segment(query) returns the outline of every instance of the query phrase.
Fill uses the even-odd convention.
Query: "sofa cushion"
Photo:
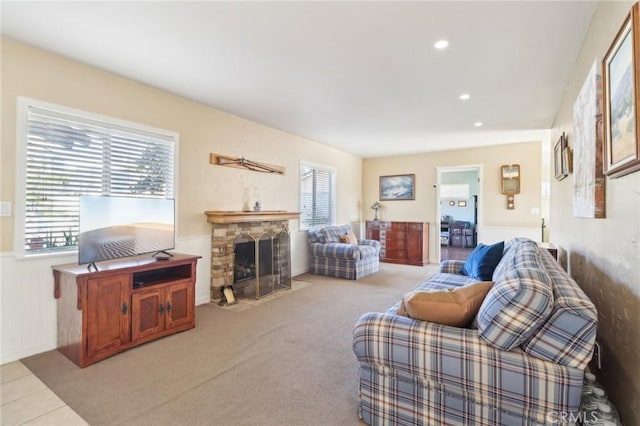
[[[504,246],[504,242],[502,241],[491,245],[485,245],[481,243],[474,249],[463,266],[460,271],[462,274],[476,279],[480,281],[491,281],[495,269],[502,257]]]
[[[463,275],[458,275],[446,273],[436,273],[426,281],[417,286],[414,290],[431,290],[453,288],[464,286],[478,281],[474,279]]]
[[[494,271],[494,277],[498,276],[506,271],[507,265],[512,268],[515,263],[508,261],[513,259],[515,247],[522,243],[526,241],[532,241],[528,239],[521,237],[516,237],[505,242],[504,247],[503,254],[501,260],[497,266]]]
[[[522,349],[527,353],[541,359],[583,370],[591,359],[593,347],[596,338],[597,320],[597,312],[593,304],[574,280],[563,270],[555,259],[544,249],[538,249],[541,260],[552,282],[554,301],[551,315],[540,329],[522,344]]]
[[[480,337],[489,343],[501,349],[510,350],[520,345],[540,328],[551,312],[553,301],[553,297],[549,278],[545,272],[539,268],[514,267],[503,274],[500,281],[496,281],[483,303],[478,313],[477,324]]]
[[[442,260],[439,267],[439,272],[444,273],[450,274],[461,275],[461,270],[465,263],[465,261],[453,259]]]
[[[476,315],[481,304],[491,287],[493,282],[480,282],[452,289],[424,291],[414,291],[406,294],[402,299],[397,314],[414,319],[458,327],[466,327]]]

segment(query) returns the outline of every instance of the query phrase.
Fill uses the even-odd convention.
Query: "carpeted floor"
[[[357,425],[356,401],[358,365],[352,351],[352,327],[363,312],[384,310],[417,284],[436,272],[437,266],[419,267],[382,264],[380,272],[357,281],[350,281],[306,274],[296,278],[296,289],[242,310],[232,310],[211,304],[196,307],[196,328],[134,348],[81,370],[55,350],[27,358],[21,361],[90,425]]]

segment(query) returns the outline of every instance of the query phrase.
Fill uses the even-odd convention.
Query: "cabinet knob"
[[[124,315],[126,314],[128,310],[127,303],[125,302],[122,303],[121,313]]]
[[[167,312],[170,312],[171,310],[171,303],[169,302],[167,302],[166,307]]]
[[[164,314],[164,306],[165,305],[161,304],[159,306],[159,312],[161,315]]]

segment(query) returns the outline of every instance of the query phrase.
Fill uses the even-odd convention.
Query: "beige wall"
[[[3,38],[1,48],[1,93],[0,200],[15,202],[16,110],[17,97],[21,96],[178,132],[180,136],[177,197],[178,203],[177,249],[202,256],[198,269],[196,288],[196,303],[205,303],[209,298],[210,228],[203,213],[207,210],[241,210],[247,194],[252,197],[256,188],[264,209],[298,211],[298,188],[299,162],[303,160],[337,168],[337,222],[344,223],[358,221],[360,216],[362,177],[362,159],[327,146],[228,114],[218,110],[34,48]],[[0,217],[1,309],[1,363],[55,348],[56,344],[56,305],[52,293],[53,280],[50,265],[75,261],[74,256],[55,256],[42,259],[18,260],[12,253],[14,246],[14,217]],[[209,165],[209,153],[238,156],[286,167],[285,176],[273,175]],[[308,270],[308,246],[305,232],[301,232],[297,221],[291,221],[292,269],[294,275]]]
[[[484,171],[482,210],[478,215],[483,217],[484,227],[540,228],[540,214],[531,214],[531,208],[541,208],[541,183],[542,179],[541,142],[528,142],[459,150],[442,151],[403,156],[364,159],[363,172],[363,192],[364,210],[363,215],[366,220],[372,220],[374,212],[368,208],[379,198],[379,176],[402,174],[415,174],[416,185],[414,201],[383,201],[383,208],[379,213],[380,220],[399,221],[422,221],[431,223],[430,242],[430,259],[435,260],[434,256],[439,233],[434,231],[437,220],[437,195],[436,188],[438,167],[453,167],[470,165],[483,166]],[[505,196],[501,194],[500,175],[500,167],[504,164],[521,164],[521,193],[515,196],[516,210],[507,210]]]
[[[338,222],[358,221],[361,183],[361,159],[330,147],[270,128],[120,77],[23,45],[11,40],[2,39],[2,169],[1,200],[14,201],[16,100],[19,95],[65,106],[178,132],[180,136],[178,189],[178,238],[207,234],[211,231],[204,217],[204,210],[241,210],[247,191],[251,197],[256,187],[264,209],[298,211],[298,169],[300,159],[338,168]],[[265,174],[210,165],[208,156],[211,152],[235,156],[244,156],[250,159],[285,166],[285,176]],[[11,251],[13,247],[13,217],[1,217],[2,231],[0,251]],[[292,230],[298,230],[298,224],[292,222]]]
[[[561,248],[561,262],[595,303],[599,313],[598,340],[603,346],[602,361],[603,369],[595,373],[603,383],[622,415],[624,424],[640,424],[640,285],[640,171],[617,179],[606,179],[606,219],[573,218],[572,209],[572,177],[551,185],[551,216],[550,239]],[[602,59],[632,5],[632,1],[601,2],[598,6],[569,83],[553,129],[556,140],[562,131],[568,134],[569,145],[573,145],[572,112],[575,100],[594,61]]]

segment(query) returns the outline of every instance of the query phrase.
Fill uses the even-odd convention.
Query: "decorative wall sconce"
[[[507,196],[507,210],[515,210],[515,199],[514,195],[520,193],[520,167],[517,163],[513,165],[501,165],[501,193]]]

